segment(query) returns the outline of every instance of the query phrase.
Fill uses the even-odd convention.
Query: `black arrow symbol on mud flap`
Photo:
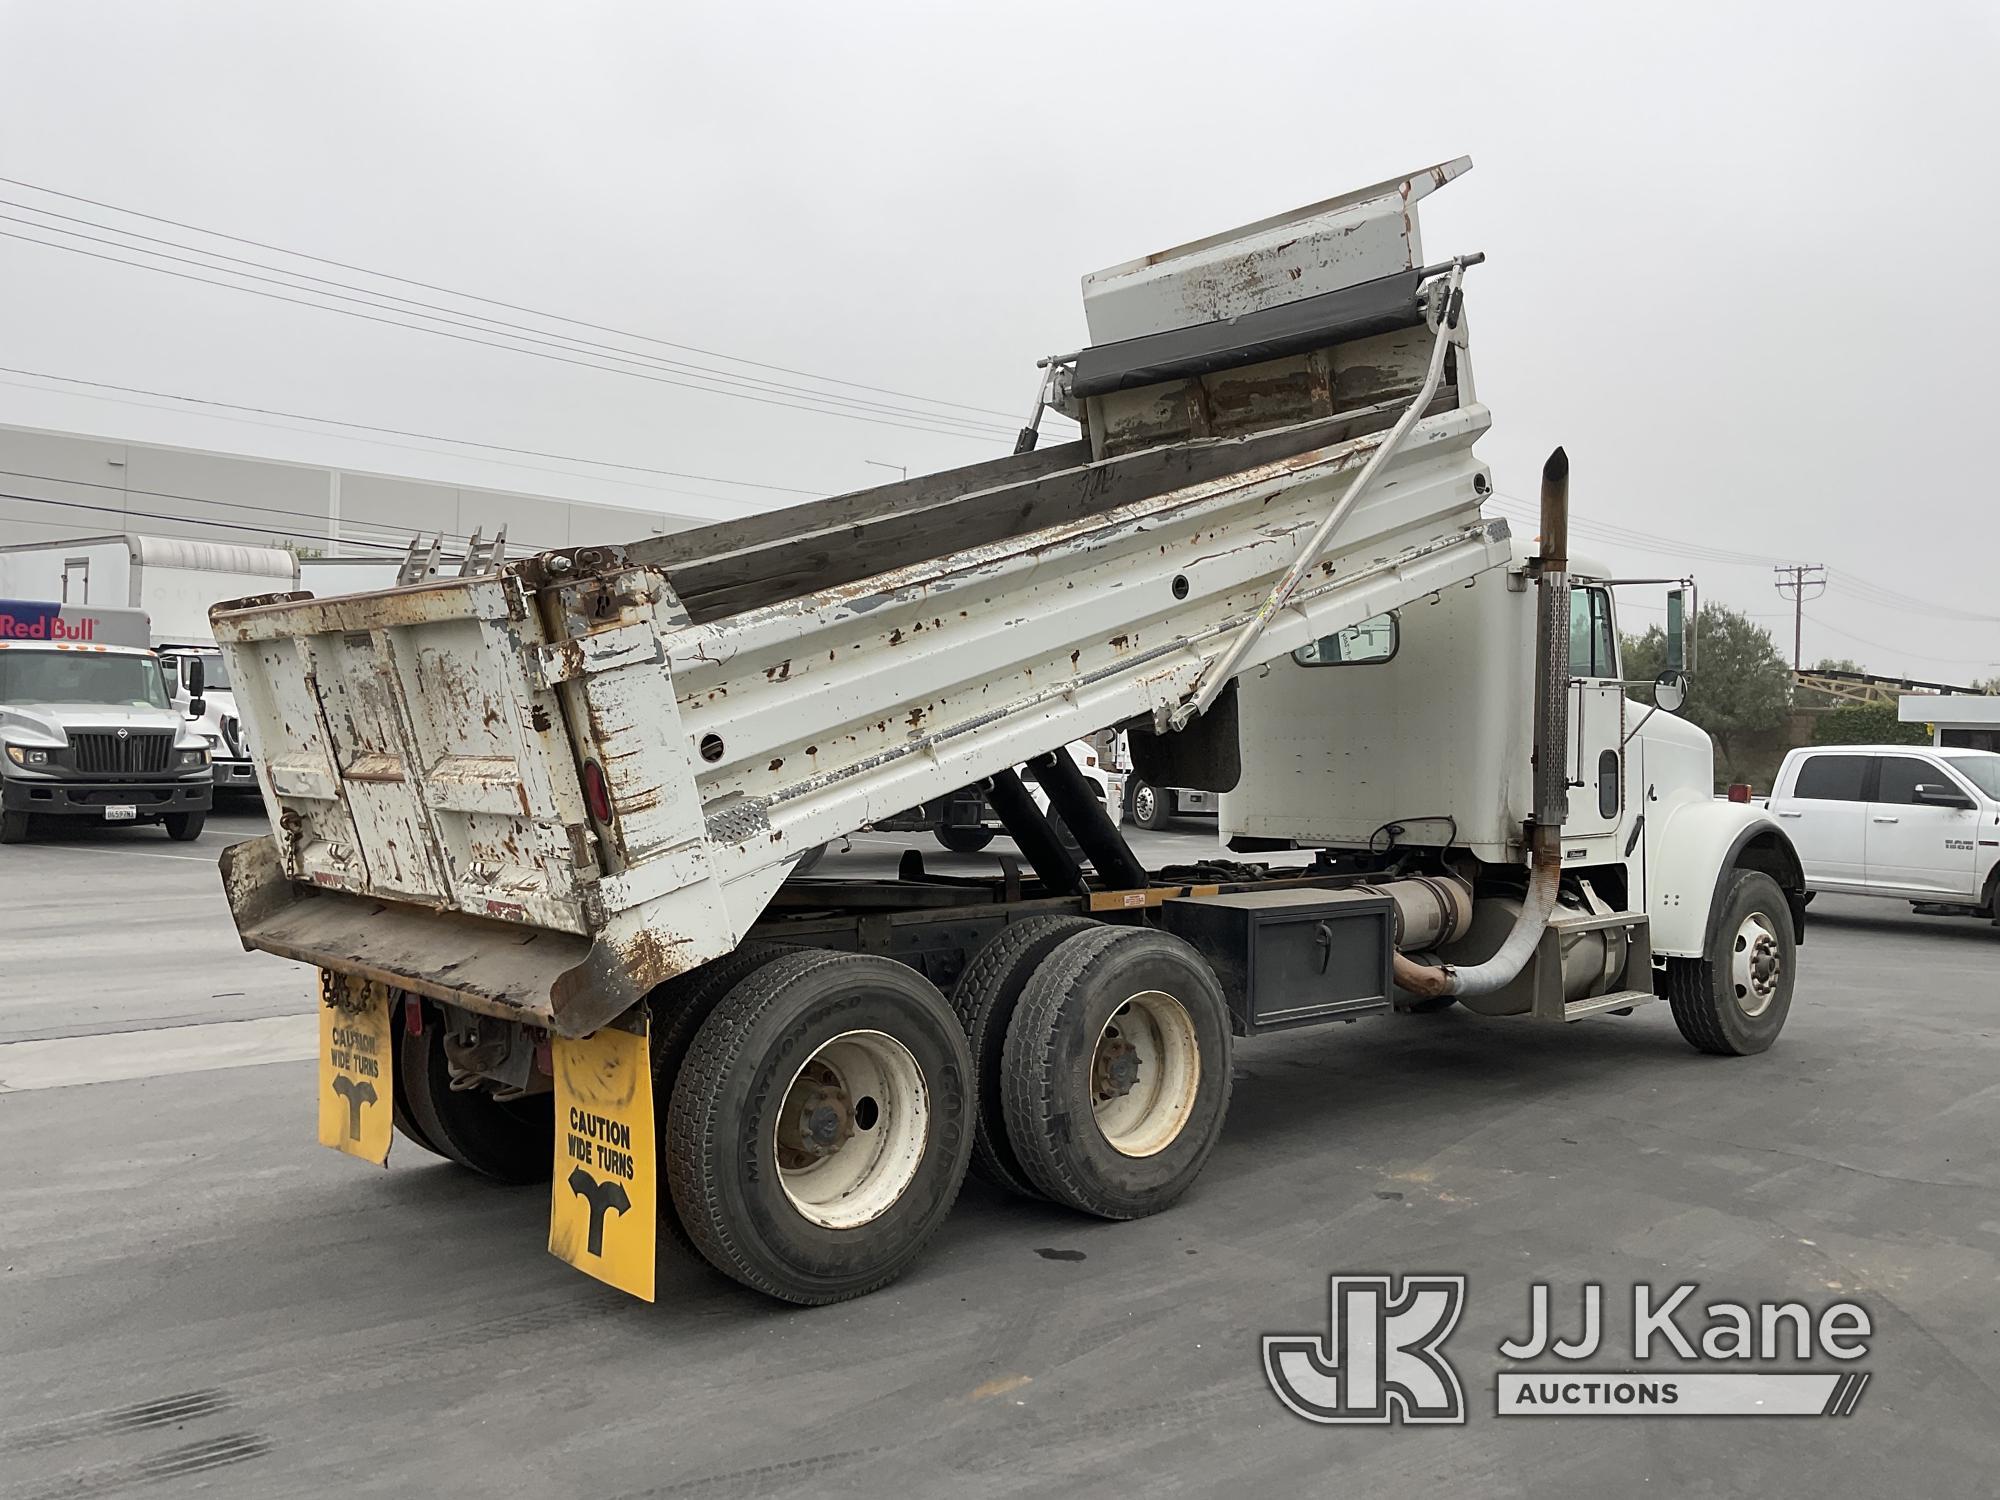
[[[377,1102],[378,1096],[372,1083],[365,1081],[356,1081],[342,1075],[335,1077],[331,1085],[332,1092],[344,1100],[348,1106],[347,1139],[359,1141],[360,1113],[364,1105]]]
[[[568,1185],[574,1194],[584,1199],[590,1210],[590,1222],[586,1248],[588,1253],[601,1258],[603,1251],[603,1235],[606,1210],[613,1210],[622,1215],[631,1208],[630,1199],[622,1183],[615,1181],[599,1182],[580,1166],[573,1170],[568,1179]]]

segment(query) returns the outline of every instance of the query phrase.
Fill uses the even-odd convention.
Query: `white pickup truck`
[[[1810,890],[1907,900],[1929,912],[1986,916],[2000,922],[2000,754],[1980,750],[1882,745],[1803,748],[1791,752],[1781,766],[1767,806],[1788,832],[1803,864]]]

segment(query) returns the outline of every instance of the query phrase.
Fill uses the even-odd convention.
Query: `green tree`
[[[1712,603],[1700,609],[1695,670],[1681,715],[1708,733],[1716,744],[1719,780],[1735,779],[1755,761],[1770,759],[1753,751],[1752,740],[1784,729],[1791,709],[1791,671],[1768,631],[1736,611]],[[1639,638],[1626,638],[1624,657],[1628,678],[1653,678],[1663,669],[1666,653],[1665,632],[1656,625]]]
[[[1826,745],[1905,744],[1917,745],[1931,743],[1931,735],[1924,724],[1899,722],[1897,705],[1888,703],[1844,704],[1829,711],[1816,722],[1814,743]]]

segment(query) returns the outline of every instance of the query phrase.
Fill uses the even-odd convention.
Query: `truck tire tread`
[[[947,1027],[969,1089],[970,1063],[948,1005],[915,971],[874,956],[817,949],[792,951],[755,969],[715,1005],[696,1033],[674,1088],[669,1118],[668,1184],[679,1218],[697,1249],[714,1267],[754,1290],[799,1305],[823,1305],[864,1295],[898,1278],[916,1258],[956,1201],[969,1159],[972,1113],[965,1089],[961,1089],[959,1130],[955,1143],[934,1128],[923,1166],[948,1174],[937,1200],[911,1239],[883,1262],[847,1279],[824,1278],[816,1285],[808,1277],[774,1274],[768,1255],[756,1253],[721,1209],[724,1171],[739,1168],[735,1142],[718,1139],[720,1106],[732,1081],[744,1070],[758,1024],[792,989],[834,967],[878,966],[883,976],[906,975],[937,996],[938,1019]]]
[[[675,1084],[694,1037],[717,1003],[758,968],[789,951],[775,944],[754,942],[741,945],[730,953],[664,983],[652,996],[651,1058],[660,1187],[657,1206],[661,1227],[674,1244],[692,1255],[698,1252],[667,1191],[667,1123]]]
[[[969,1041],[975,1071],[977,1123],[971,1172],[994,1187],[1028,1198],[1043,1197],[1028,1178],[1007,1136],[1004,1101],[1004,1055],[1009,1025],[1033,972],[1053,950],[1070,936],[1104,925],[1082,917],[1053,915],[1030,917],[1007,925],[973,955],[954,990],[952,1004]]]
[[[1743,917],[1753,907],[1766,912],[1783,924],[1790,924],[1789,908],[1775,879],[1762,871],[1736,868],[1719,893],[1710,952],[1698,959],[1669,957],[1666,962],[1665,991],[1675,1022],[1685,1040],[1698,1051],[1717,1056],[1747,1056],[1766,1050],[1776,1038],[1788,1014],[1795,977],[1795,950],[1786,942],[1784,991],[1759,1018],[1743,1014],[1718,967],[1719,946],[1737,931]]]
[[[1227,1005],[1211,970],[1190,945],[1157,930],[1099,924],[1096,930],[1071,936],[1055,949],[1031,978],[1010,1025],[1005,1052],[1005,1110],[1009,1136],[1027,1176],[1046,1197],[1096,1217],[1127,1221],[1169,1208],[1192,1184],[1219,1138],[1232,1090],[1231,1033]],[[1087,1114],[1079,1130],[1071,1122],[1090,1102],[1069,1097],[1077,1056],[1077,1024],[1089,1029],[1085,998],[1120,946],[1152,945],[1184,967],[1190,980],[1191,1019],[1208,1030],[1213,1047],[1202,1059],[1201,1083],[1194,1114],[1174,1143],[1149,1158],[1120,1158],[1107,1142],[1099,1153],[1090,1137],[1097,1125]]]

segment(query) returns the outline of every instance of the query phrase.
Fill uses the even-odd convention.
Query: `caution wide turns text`
[[[337,1003],[320,1005],[318,1139],[321,1144],[379,1165],[386,1165],[392,1134],[393,1088],[388,994],[382,986],[341,976],[329,986]]]
[[[556,1089],[555,1157],[550,1222],[549,1252],[586,1273],[644,1300],[653,1301],[657,1228],[658,1170],[649,1046],[644,1020],[635,1029],[607,1028],[586,1039],[553,1038],[552,1047]]]

